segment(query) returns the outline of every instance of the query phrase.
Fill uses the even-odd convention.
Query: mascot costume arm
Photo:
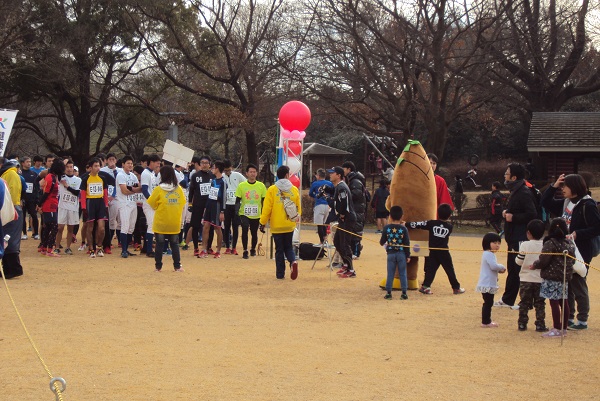
[[[436,219],[437,205],[437,195],[435,177],[426,153],[419,141],[410,140],[404,149],[395,167],[390,189],[390,195],[385,203],[388,210],[393,206],[402,206],[404,213],[402,220],[416,222]],[[412,290],[418,289],[418,282],[417,277],[419,257],[428,255],[428,231],[408,228],[411,247],[411,256],[410,261],[407,265],[408,288]],[[400,289],[399,279],[394,279],[393,289]],[[380,286],[385,289],[385,278]],[[398,271],[395,276],[398,277]]]

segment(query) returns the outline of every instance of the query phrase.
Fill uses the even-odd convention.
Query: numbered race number
[[[26,193],[33,193],[33,183],[26,183]]]
[[[217,200],[218,198],[219,191],[219,187],[211,187],[210,190],[209,195],[209,199],[213,200]]]
[[[227,192],[227,202],[230,203],[235,202],[235,190],[228,189]]]
[[[211,188],[211,187],[210,183],[203,183],[205,184],[200,184],[200,192],[201,196],[205,196],[209,195]]]
[[[245,206],[244,207],[244,215],[248,217],[257,217],[258,215],[258,205],[247,205]]]
[[[99,196],[103,194],[103,185],[99,183],[88,184],[88,192],[90,196]]]

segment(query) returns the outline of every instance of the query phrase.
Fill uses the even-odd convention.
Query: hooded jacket
[[[279,179],[276,183],[268,188],[264,202],[260,219],[260,224],[264,225],[269,221],[272,234],[279,234],[293,232],[296,227],[296,222],[289,219],[284,208],[284,205],[280,195],[280,190],[288,198],[296,204],[299,217],[301,214],[301,205],[299,191],[288,179]]]
[[[7,160],[0,169],[0,177],[6,181],[13,203],[16,207],[21,205],[21,197],[23,188],[22,181],[22,177],[17,173],[18,163],[12,160]]]
[[[353,171],[348,174],[347,179],[347,184],[352,195],[353,206],[356,217],[355,231],[359,232],[363,231],[364,227],[366,207],[365,188],[366,180],[362,173]]]
[[[183,190],[179,185],[175,186],[167,183],[160,183],[153,191],[147,200],[148,204],[155,210],[155,213],[152,228],[155,234],[179,234],[181,227],[182,215],[186,202],[185,194]]]

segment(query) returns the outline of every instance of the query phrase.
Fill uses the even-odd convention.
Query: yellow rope
[[[480,252],[483,250],[477,249],[470,249],[448,248],[437,248],[422,246],[421,249],[436,250],[460,251],[463,252]],[[379,242],[366,237],[360,235],[351,231],[343,229],[338,226],[332,226],[332,228],[336,229],[369,241],[379,244]],[[582,263],[589,268],[600,271],[600,269],[594,267],[590,264],[586,263],[582,260],[577,259],[573,256],[567,255],[569,258],[573,259]],[[521,254],[539,254],[554,255],[563,256],[563,253],[525,253],[525,252]],[[316,226],[330,226],[328,224],[303,223],[303,225]],[[508,251],[498,250],[497,253],[506,253],[519,254],[519,251]]]
[[[2,266],[0,264],[0,273],[2,273],[2,278],[9,298],[11,302],[19,320],[26,334],[28,339],[34,350],[37,356],[48,376],[52,381],[53,376],[48,367],[44,361],[31,336],[25,324],[13,298],[8,286]],[[57,381],[54,381],[53,385],[54,391],[58,400],[63,401],[62,392]]]

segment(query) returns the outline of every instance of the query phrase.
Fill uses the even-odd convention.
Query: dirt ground
[[[561,347],[561,339],[544,339],[530,327],[527,332],[517,332],[517,311],[494,308],[492,318],[501,325],[498,329],[480,329],[481,295],[474,292],[479,272],[481,237],[454,236],[450,243],[459,280],[467,293],[454,296],[441,269],[429,296],[410,291],[408,301],[401,301],[396,293],[392,301],[385,301],[378,284],[385,275],[385,256],[373,232],[365,236],[363,256],[356,263],[357,279],[339,279],[328,270],[326,261],[318,261],[311,271],[312,261],[301,261],[299,279],[275,281],[274,261],[261,256],[245,261],[239,256],[224,255],[221,259],[195,259],[190,251],[183,252],[184,273],[173,273],[168,259],[162,273],[154,273],[153,261],[143,256],[123,260],[116,254],[92,260],[79,253],[53,260],[37,254],[33,240],[23,241],[22,259],[26,275],[7,282],[19,310],[44,359],[53,374],[67,379],[63,400],[381,400],[416,399],[465,400],[472,399],[585,400],[600,399],[599,325],[595,317],[600,309],[600,270],[590,270],[589,282],[592,314],[589,331],[569,333]],[[28,401],[54,400],[46,375],[20,325],[2,282],[0,286],[0,388],[1,400]],[[317,240],[313,229],[302,231],[302,241]],[[547,306],[547,325],[551,325],[550,310]]]

